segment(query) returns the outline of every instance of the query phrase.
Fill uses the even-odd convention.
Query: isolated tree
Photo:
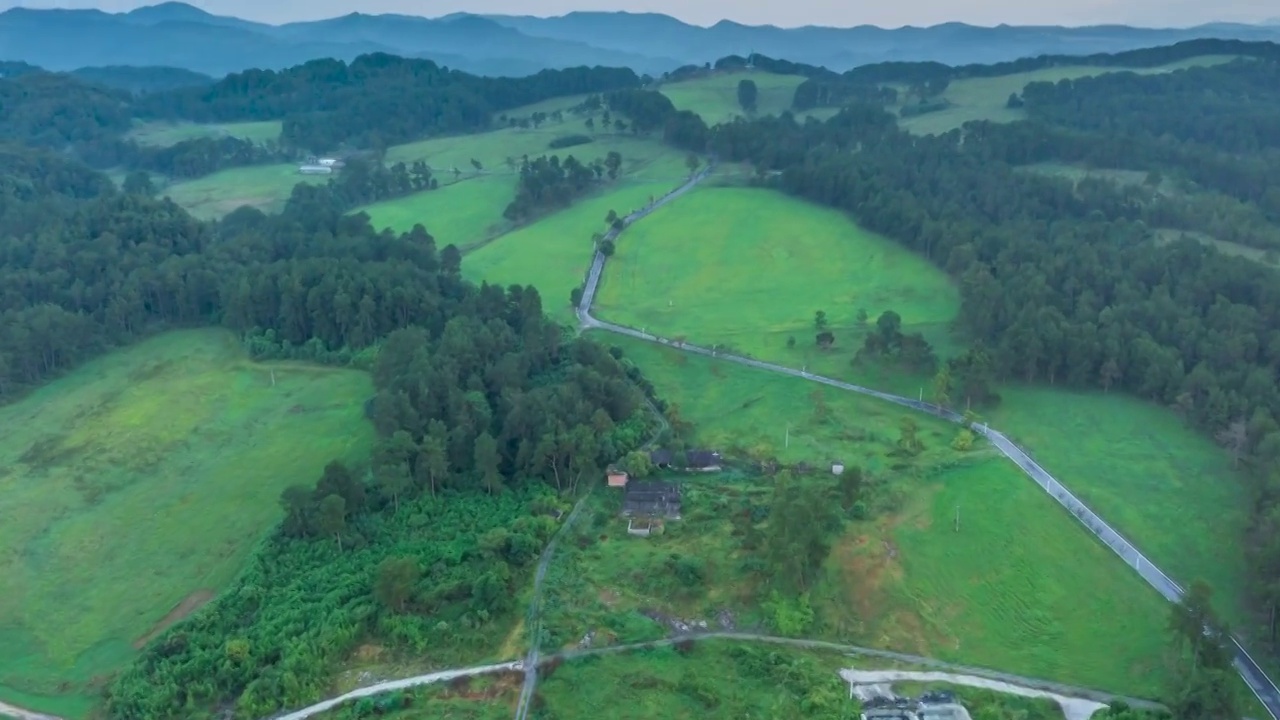
[[[820,310],[815,312],[814,321],[814,326],[815,330],[822,331],[826,330],[828,328],[829,324],[825,311]]]
[[[570,293],[570,302],[572,307],[578,307],[581,303],[584,296],[584,290],[580,287],[574,287]]]
[[[374,586],[374,595],[384,606],[397,612],[403,612],[407,601],[412,597],[414,587],[421,578],[422,570],[417,560],[410,557],[385,558],[378,566]]]
[[[905,454],[912,456],[918,455],[923,449],[923,443],[920,441],[918,433],[919,429],[915,419],[908,417],[904,417],[900,423],[900,437],[897,443],[899,449]]]
[[[594,132],[595,126],[594,119],[589,117],[585,122],[584,125],[588,130]]]
[[[477,172],[481,171],[483,168],[481,162],[474,158],[470,160],[470,163]]]
[[[620,134],[624,133],[628,128],[627,124],[623,119],[619,119],[615,121],[614,126],[615,131]]]
[[[1025,103],[1021,97],[1016,93],[1012,93],[1008,98],[1005,106],[1010,109],[1019,109],[1023,107]]]
[[[690,172],[692,174],[696,173],[701,164],[699,157],[694,153],[690,153],[686,159],[686,165]]]
[[[757,110],[758,90],[756,83],[752,80],[748,79],[744,79],[739,82],[737,89],[737,95],[738,101],[743,110],[749,113],[753,113]]]
[[[616,251],[616,247],[614,241],[610,240],[604,240],[600,246],[600,252],[606,257],[612,257]]]
[[[606,224],[611,225],[616,221],[619,217],[617,213],[614,209],[610,209],[607,214],[605,220]]]
[[[620,173],[623,162],[623,156],[617,151],[609,151],[604,160],[604,166],[607,170],[607,174],[610,180],[616,180]]]
[[[944,408],[949,407],[951,401],[952,381],[949,367],[945,365],[938,370],[933,380],[933,398],[936,405]]]
[[[838,478],[838,485],[841,501],[841,507],[848,512],[858,500],[861,492],[863,481],[863,470],[857,466],[845,467],[844,471]]]
[[[796,338],[793,336],[789,336],[786,341],[786,345],[788,349],[794,349],[796,345]]]
[[[1224,429],[1217,433],[1217,439],[1227,450],[1232,458],[1233,468],[1238,467],[1240,461],[1248,449],[1249,440],[1248,425],[1243,417],[1232,422]]]
[[[479,477],[482,485],[491,495],[502,488],[502,477],[499,471],[500,458],[496,439],[486,431],[478,436],[474,442],[474,466]]]
[[[334,536],[340,550],[342,547],[342,535],[346,529],[346,518],[347,510],[346,503],[342,497],[336,494],[332,494],[323,498],[319,503],[318,528],[321,532]]]
[[[815,339],[815,344],[822,349],[829,349],[835,344],[835,337],[833,333],[829,331],[823,331],[816,334]]]

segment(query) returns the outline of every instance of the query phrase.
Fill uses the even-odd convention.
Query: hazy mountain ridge
[[[754,52],[842,71],[861,64],[908,60],[957,64],[1001,62],[1029,56],[1107,53],[1201,38],[1280,41],[1280,25],[1213,24],[1189,29],[1157,29],[1110,26],[1073,28],[1021,26],[978,27],[959,23],[891,29],[869,26],[851,28],[747,26],[726,19],[711,27],[694,26],[659,13],[577,12],[551,18],[457,13],[439,18],[354,13],[324,20],[273,25],[217,15],[175,1],[115,14],[94,10],[42,10],[15,8],[0,14],[0,60],[25,61],[54,71],[100,66],[166,66],[216,76],[249,68],[284,68],[322,57],[349,60],[364,53],[379,52],[427,58],[453,68],[484,75],[526,75],[542,69],[588,65],[621,66],[656,75],[682,65],[707,63],[728,55]]]

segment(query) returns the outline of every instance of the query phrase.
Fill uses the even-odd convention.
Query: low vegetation
[[[360,462],[372,446],[373,428],[362,420],[363,405],[374,393],[369,377],[362,372],[284,363],[251,364],[236,339],[221,330],[173,332],[109,355],[11,405],[1,408],[0,471],[0,542],[11,551],[0,564],[8,590],[0,596],[0,643],[13,650],[0,656],[0,685],[39,697],[34,706],[61,713],[67,701],[57,696],[90,696],[102,679],[132,659],[139,647],[223,589],[238,574],[255,546],[282,517],[274,499],[285,486],[316,475],[328,457]]]
[[[766,72],[737,72],[713,71],[702,77],[662,84],[658,90],[670,99],[677,109],[691,111],[701,116],[708,125],[731,121],[736,117],[752,115],[777,115],[790,110],[796,87],[806,79],[802,76],[778,74]],[[754,111],[746,111],[739,99],[739,84],[744,79],[752,81],[757,89]]]
[[[510,718],[520,690],[523,674],[509,673],[493,676],[483,676],[458,678],[451,682],[425,686],[408,690],[386,693],[345,703],[335,708],[313,716],[314,720],[364,720],[368,718],[378,718],[386,720],[416,720],[422,718],[445,720],[506,720]]]
[[[601,318],[706,346],[717,345],[759,358],[824,369],[849,362],[827,363],[827,358],[859,347],[876,318],[889,309],[900,314],[903,332],[922,332],[937,345],[947,344],[950,324],[959,309],[958,293],[947,277],[920,257],[882,237],[864,230],[844,215],[772,191],[748,188],[702,188],[676,201],[626,232],[608,265],[596,308]],[[834,344],[819,349],[814,337],[824,329],[834,334]],[[815,328],[816,312],[821,311],[826,325]]]
[[[1185,68],[1225,63],[1233,60],[1234,56],[1202,56],[1155,67],[1129,68],[1094,66],[1061,66],[999,76],[967,78],[952,81],[941,94],[930,100],[939,105],[937,111],[904,115],[899,124],[905,129],[916,134],[939,134],[959,128],[967,122],[985,120],[997,122],[1010,122],[1025,119],[1025,110],[1020,106],[1010,108],[1009,97],[1022,93],[1027,84],[1034,82],[1049,82],[1101,75],[1116,72],[1130,72],[1140,74],[1166,73]],[[920,100],[900,87],[900,104],[894,107],[895,112]]]
[[[278,141],[281,130],[281,121],[244,122],[236,123],[212,123],[202,124],[186,122],[168,122],[152,121],[139,123],[128,133],[129,137],[144,145],[169,146],[187,140],[206,137],[212,138],[231,137],[247,140],[262,144]]]

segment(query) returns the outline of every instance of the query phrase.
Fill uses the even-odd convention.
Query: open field
[[[759,71],[738,71],[734,72],[717,72],[705,77],[663,84],[657,89],[671,100],[677,109],[694,111],[710,126],[731,121],[736,117],[745,115],[738,100],[737,90],[740,80],[747,79],[754,81],[758,88],[757,115],[778,115],[790,109],[796,89],[806,78],[796,75],[783,75]],[[818,117],[834,114],[834,110],[823,109],[806,113]]]
[[[259,143],[278,140],[281,132],[281,121],[201,124],[185,122],[176,123],[155,121],[140,123],[129,133],[129,137],[144,145],[170,146],[183,141],[203,137],[216,137],[227,136],[239,138]]]
[[[1006,108],[1009,95],[1022,92],[1026,85],[1032,82],[1070,80],[1115,72],[1132,72],[1140,74],[1150,74],[1170,72],[1191,67],[1226,63],[1235,60],[1236,56],[1203,56],[1152,68],[1113,68],[1069,65],[989,78],[967,78],[953,81],[941,97],[949,101],[952,105],[944,110],[899,120],[899,126],[915,134],[938,134],[962,127],[964,123],[977,120],[989,120],[997,122],[1011,122],[1025,118],[1024,110]],[[898,87],[901,96],[906,88]],[[891,108],[895,113],[901,105]]]
[[[245,205],[267,212],[276,212],[283,208],[295,185],[301,182],[325,183],[329,179],[325,176],[301,175],[296,164],[273,164],[232,168],[191,180],[174,183],[160,190],[161,196],[167,196],[197,217],[203,219],[217,219]]]
[[[598,132],[594,143],[561,149],[549,149],[548,142],[562,135],[579,132],[575,121],[570,132],[570,119],[561,124],[549,123],[538,130],[506,129],[483,134],[431,140],[394,147],[388,153],[388,162],[424,160],[443,183],[439,190],[423,192],[361,208],[370,215],[374,225],[403,232],[420,222],[436,239],[438,245],[454,244],[463,249],[471,249],[513,228],[501,215],[516,193],[516,171],[505,162],[509,158],[518,163],[523,155],[571,155],[585,162],[617,150],[624,158],[621,180],[602,188],[608,194],[635,182],[645,183],[670,177],[673,187],[685,171],[681,156],[655,139]],[[485,169],[477,173],[469,162],[474,157]],[[455,184],[450,168],[465,170]]]
[[[797,364],[820,363],[838,353],[844,366],[866,330],[856,322],[859,309],[867,311],[870,326],[883,311],[894,310],[902,316],[904,332],[922,332],[937,346],[947,345],[949,325],[958,309],[958,293],[947,277],[925,260],[889,240],[860,229],[847,215],[768,190],[740,188],[700,188],[657,212],[619,238],[617,253],[607,265],[596,308],[599,318],[644,328],[668,337],[682,336],[703,345],[720,344],[756,357]],[[823,310],[837,339],[836,350],[819,353],[814,346],[814,315]],[[788,348],[789,337],[795,337],[795,348]]]
[[[931,425],[922,427],[927,454],[906,463],[886,456],[895,438],[887,435],[845,442],[843,458],[872,470],[861,495],[871,514],[866,521],[850,520],[836,541],[812,596],[814,619],[805,636],[886,648],[1129,694],[1152,696],[1160,691],[1167,605],[1014,467],[982,447],[963,455],[940,445]],[[769,506],[771,479],[728,474],[687,477],[682,520],[666,522],[664,533],[645,539],[628,537],[625,521],[615,517],[619,500],[607,491],[595,501],[593,525],[581,527],[574,542],[564,544],[548,576],[547,623],[553,645],[572,644],[593,630],[598,644],[644,641],[666,633],[651,617],[654,612],[687,620],[703,619],[714,627],[722,610],[731,612],[739,628],[759,626],[767,586],[732,517]],[[701,407],[699,400],[674,387],[630,346],[628,356],[641,363],[663,394],[683,407]],[[692,585],[675,573],[681,558],[693,558],[700,566],[701,583]],[[769,406],[762,402],[737,411],[770,423]],[[725,426],[725,405],[708,409],[709,425]],[[858,410],[831,405],[840,419],[853,423]],[[757,389],[744,386],[739,407],[752,401]],[[833,483],[821,470],[806,482]],[[712,435],[716,429],[700,428],[699,442]],[[957,506],[961,513],[960,530],[953,525]],[[756,523],[763,536],[768,519]]]
[[[593,257],[592,235],[606,231],[605,217],[611,209],[623,216],[672,190],[687,178],[688,173],[679,155],[666,155],[634,170],[603,189],[602,193],[579,200],[569,208],[545,217],[530,225],[514,230],[475,250],[464,258],[463,274],[474,282],[487,281],[505,286],[516,283],[534,285],[540,292],[544,307],[552,317],[567,323],[573,321],[574,315],[569,300],[571,290],[581,284]]]
[[[71,713],[104,675],[121,667],[154,630],[194,610],[233,578],[256,543],[278,519],[277,494],[289,484],[312,481],[330,459],[362,460],[371,446],[373,430],[363,419],[363,402],[373,393],[370,379],[364,373],[288,363],[253,364],[228,332],[203,330],[168,333],[93,362],[0,411],[0,549],[0,574],[6,579],[0,605],[0,697],[31,708]]]
[[[1209,440],[1186,426],[1172,411],[1119,394],[1077,393],[1047,388],[1016,387],[1004,390],[1004,402],[990,414],[991,425],[1001,428],[1118,530],[1130,538],[1172,577],[1185,585],[1199,577],[1214,586],[1220,608],[1237,626],[1242,622],[1244,557],[1236,550],[1246,544],[1241,534],[1248,502],[1242,477],[1233,471],[1226,453]]]

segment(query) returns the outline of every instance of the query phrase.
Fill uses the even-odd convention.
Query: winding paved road
[[[1069,512],[1158,592],[1170,602],[1179,602],[1184,589],[1148,559],[1128,540],[1108,524],[1001,432],[983,425],[973,427]],[[590,314],[607,257],[597,250],[576,313],[582,329],[597,329],[675,348],[686,352],[720,359],[764,371],[796,377],[844,390],[869,396],[958,423],[964,420],[959,414],[922,401],[896,395],[783,366],[664,338],[629,327],[597,319]],[[1235,651],[1234,666],[1246,683],[1274,720],[1280,720],[1280,690],[1236,638],[1231,638]],[[709,175],[713,168],[711,164],[683,185],[650,206],[624,218],[624,228],[645,217],[654,210],[686,193]],[[614,230],[608,237],[614,241],[621,232]]]

